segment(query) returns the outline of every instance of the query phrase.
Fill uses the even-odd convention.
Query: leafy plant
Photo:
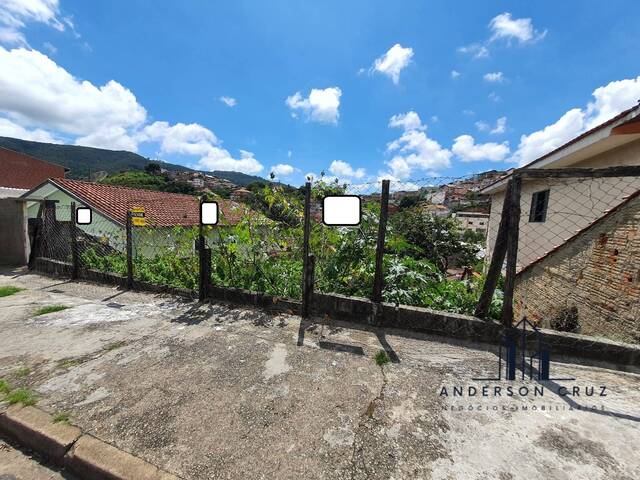
[[[378,366],[382,366],[390,361],[390,359],[386,351],[385,350],[381,350],[376,353],[376,354],[374,358],[375,361]]]

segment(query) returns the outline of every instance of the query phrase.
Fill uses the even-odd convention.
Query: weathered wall
[[[594,220],[601,217],[606,211],[623,201],[624,197],[640,189],[640,178],[623,178],[616,177],[597,179],[563,179],[523,180],[521,196],[521,213],[518,258],[518,271],[558,245]],[[622,165],[640,165],[640,141],[636,141],[590,158],[572,166],[583,168],[603,168]],[[504,191],[492,195],[492,199],[487,241],[487,258],[490,259],[498,230],[504,197]],[[529,214],[533,192],[550,189],[547,217],[545,222],[529,222]]]
[[[0,199],[0,265],[25,265],[28,260],[28,243],[27,224],[26,207],[25,203],[12,198]]]
[[[619,209],[592,226],[562,247],[520,273],[517,278],[515,296],[517,318],[524,315],[546,328],[559,321],[576,324],[580,333],[591,335],[599,335],[618,340],[638,343],[640,339],[640,197],[635,197]]]

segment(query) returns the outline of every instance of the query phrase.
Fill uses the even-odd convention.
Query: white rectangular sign
[[[326,225],[333,226],[355,226],[360,223],[361,215],[361,200],[359,196],[353,195],[328,196],[323,199],[323,221]]]
[[[218,206],[217,202],[214,201],[210,202],[201,202],[201,221],[203,225],[216,225],[218,222]]]

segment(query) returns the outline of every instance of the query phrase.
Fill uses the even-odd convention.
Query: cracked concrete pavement
[[[381,330],[324,319],[301,323],[299,317],[225,305],[188,302],[173,297],[121,291],[109,287],[8,271],[0,272],[0,284],[26,288],[20,293],[0,299],[0,378],[36,391],[39,407],[51,413],[68,412],[71,422],[97,437],[183,478],[335,478],[514,479],[551,478],[555,479],[640,478],[640,461],[634,446],[640,443],[640,375],[569,364],[552,364],[554,377],[576,377],[575,381],[556,381],[546,385],[543,397],[530,394],[541,385],[529,380],[513,384],[516,391],[526,386],[528,396],[453,397],[453,387],[501,387],[505,392],[510,382],[472,380],[493,375],[497,365],[496,349],[398,330]],[[70,309],[35,317],[38,307],[62,304]],[[378,367],[372,357],[384,347],[393,361]],[[607,397],[587,396],[589,386],[606,386]],[[560,386],[578,387],[578,396],[552,393]]]

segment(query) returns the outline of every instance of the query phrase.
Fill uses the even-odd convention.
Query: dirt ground
[[[640,375],[569,364],[552,364],[552,378],[576,378],[549,382],[476,380],[497,375],[497,349],[398,330],[381,330],[333,321],[302,323],[297,315],[271,315],[254,309],[186,302],[173,297],[120,291],[109,287],[49,278],[17,271],[0,271],[0,285],[15,285],[26,290],[0,299],[0,378],[35,391],[39,406],[53,414],[66,412],[72,422],[92,434],[185,479],[234,478],[534,479],[640,479]],[[36,316],[39,307],[62,304],[71,308],[58,312]],[[392,361],[378,367],[373,357],[385,349]],[[487,396],[468,396],[470,386],[480,393],[485,385]],[[466,395],[454,397],[454,388],[461,388]],[[543,396],[533,393],[544,386]],[[507,396],[508,386],[516,393]]]

